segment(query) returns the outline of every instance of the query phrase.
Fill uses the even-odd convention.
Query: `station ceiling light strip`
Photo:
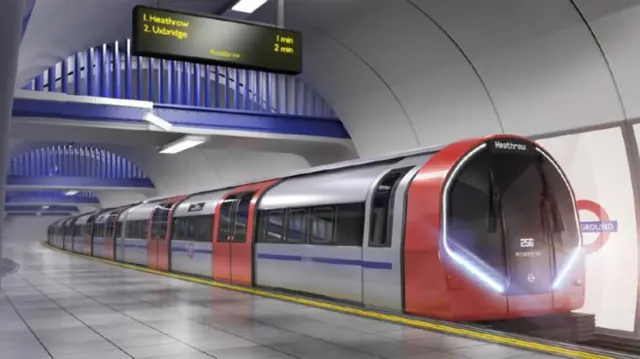
[[[164,154],[175,154],[197,146],[202,144],[206,142],[208,138],[201,136],[185,136],[175,141],[165,145],[160,148],[159,153]]]
[[[249,13],[249,14],[254,12],[268,1],[266,0],[241,0],[232,7],[232,10],[235,11],[245,13]]]

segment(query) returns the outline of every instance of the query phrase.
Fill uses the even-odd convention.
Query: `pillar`
[[[4,236],[4,215],[7,169],[7,165],[9,154],[10,123],[12,115],[12,108],[14,96],[19,50],[22,33],[22,21],[24,14],[25,0],[2,0],[0,15],[0,33],[2,37],[0,49],[0,219],[0,258],[2,258],[2,243]]]

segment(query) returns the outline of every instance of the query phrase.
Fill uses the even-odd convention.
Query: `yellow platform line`
[[[475,339],[536,351],[576,358],[587,359],[616,359],[612,357],[578,350],[565,348],[537,342],[528,341],[496,334],[485,333],[469,329],[460,328],[408,318],[399,315],[385,314],[373,311],[345,306],[272,292],[250,287],[235,285],[207,279],[203,279],[174,273],[159,271],[139,266],[119,262],[112,260],[94,257],[57,248],[52,246],[47,243],[43,243],[44,246],[55,251],[107,264],[114,265],[125,268],[191,282],[250,294],[333,311],[399,324]]]

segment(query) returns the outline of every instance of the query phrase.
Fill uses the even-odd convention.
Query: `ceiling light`
[[[195,136],[184,136],[178,140],[165,145],[159,150],[159,153],[164,154],[175,154],[199,145],[207,141],[207,137]]]
[[[42,214],[39,212],[36,213],[37,216],[41,216]]]
[[[45,210],[50,208],[50,206],[48,205],[43,205],[42,208],[43,209]]]
[[[166,131],[170,131],[172,129],[173,125],[156,115],[150,112],[149,112],[144,116],[144,120],[157,127],[161,129]]]
[[[254,12],[268,1],[266,0],[240,0],[237,4],[232,7],[233,12],[234,11],[246,13],[252,13]]]
[[[65,193],[66,196],[72,196],[77,194],[80,192],[77,190],[70,190]]]

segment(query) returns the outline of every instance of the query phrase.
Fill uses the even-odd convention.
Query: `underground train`
[[[351,302],[359,305],[451,321],[484,321],[568,313],[583,306],[585,265],[575,197],[566,176],[550,154],[534,142],[517,136],[499,135],[458,141],[443,147],[387,156],[379,159],[353,161],[315,168],[283,177],[181,196],[159,199],[83,214],[53,223],[47,231],[50,245],[69,251],[166,271],[193,275],[236,284],[282,290]]]

